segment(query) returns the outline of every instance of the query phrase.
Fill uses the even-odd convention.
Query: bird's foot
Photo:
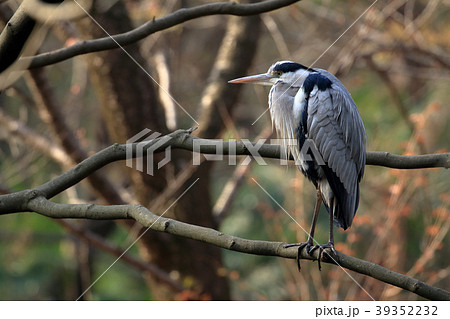
[[[285,245],[285,248],[294,247],[298,246],[298,251],[296,259],[297,266],[299,271],[301,270],[300,259],[302,250],[305,249],[306,249],[307,254],[311,256],[311,250],[313,246],[313,244],[312,240],[308,240],[307,242],[298,243],[294,243]]]
[[[335,255],[336,255],[336,251],[334,247],[334,243],[330,242],[326,243],[328,244],[324,244],[320,245],[318,244],[311,248],[308,253],[311,257],[314,252],[314,251],[318,249],[319,250],[317,259],[319,271],[321,271],[321,262],[324,251],[328,256]]]

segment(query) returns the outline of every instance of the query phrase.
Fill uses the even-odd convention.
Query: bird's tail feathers
[[[351,226],[359,204],[359,186],[360,185],[356,184],[356,190],[351,194],[347,193],[343,196],[341,196],[340,201],[335,199],[334,218],[335,224],[341,227],[345,230]]]
[[[332,170],[326,166],[322,166],[329,185],[333,193],[334,199],[334,219],[335,225],[344,229],[345,230],[351,226],[352,222],[357,210],[359,202],[359,185],[357,182],[355,185],[355,189],[349,193],[344,186],[340,180]],[[329,207],[326,206],[328,211],[329,213]]]

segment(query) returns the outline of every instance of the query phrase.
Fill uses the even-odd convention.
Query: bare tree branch
[[[224,141],[204,139],[193,137],[189,134],[191,130],[179,130],[167,135],[169,138],[166,143],[155,149],[154,152],[163,152],[169,144],[173,149],[183,149],[195,152],[194,143],[198,146],[201,153],[208,154],[218,154],[219,149],[223,151],[223,155],[233,154],[238,155],[252,155],[252,151],[248,148],[253,147],[261,157],[282,159],[281,146],[273,144],[263,144],[259,145],[249,142],[245,143],[241,141]],[[368,151],[366,155],[366,164],[399,169],[418,169],[439,167],[450,168],[450,153],[444,153],[417,155],[405,156],[407,155],[397,155],[385,152]],[[148,144],[148,148],[157,143],[160,139],[156,139]],[[119,145],[126,149],[127,145]],[[132,146],[134,152],[136,145]],[[290,160],[293,160],[292,155]]]
[[[367,153],[366,164],[369,165],[382,166],[391,168],[402,169],[412,169],[435,168],[435,167],[450,168],[450,153],[422,154],[424,155],[413,155],[409,156],[392,154],[388,152],[381,152],[369,151]]]
[[[28,127],[24,123],[9,116],[0,109],[0,124],[3,129],[7,131],[9,136],[20,138],[25,144],[38,150],[61,165],[65,170],[76,164],[61,147],[46,137]]]
[[[117,205],[105,206],[90,204],[59,204],[49,201],[35,190],[29,190],[21,193],[15,193],[16,197],[20,197],[24,204],[22,210],[30,210],[51,218],[82,218],[107,220],[108,219],[133,219],[145,226],[157,231],[165,232],[170,234],[192,239],[207,243],[230,250],[259,255],[274,256],[295,259],[297,255],[297,248],[293,247],[285,248],[286,244],[282,242],[274,242],[244,239],[222,233],[213,229],[189,224],[156,215],[141,205]],[[333,258],[340,266],[404,289],[431,300],[450,300],[450,292],[429,285],[416,279],[395,272],[375,264],[337,252]],[[300,258],[313,260],[318,257],[318,249],[311,257],[304,249]],[[324,254],[323,262],[335,264],[332,260]]]
[[[289,5],[300,0],[269,0],[253,4],[238,4],[234,2],[224,2],[201,5],[191,8],[184,8],[177,11],[162,18],[152,20],[133,30],[113,36],[112,38],[108,37],[87,41],[82,41],[68,47],[45,53],[33,57],[21,58],[24,60],[32,59],[30,68],[41,67],[63,61],[78,55],[117,48],[118,44],[124,46],[134,43],[156,32],[161,31],[190,20],[206,16],[215,15],[234,15],[241,16],[256,15],[261,13],[275,10]]]
[[[0,43],[2,44],[0,47],[0,73],[7,69],[7,68],[13,64],[22,52],[26,42],[27,42],[36,26],[36,21],[27,15],[22,5],[9,21],[0,35]]]
[[[126,145],[115,144],[88,158],[70,170],[50,181],[34,189],[21,191],[13,194],[0,195],[0,215],[5,214],[29,211],[35,212],[51,218],[79,218],[103,220],[120,219],[134,219],[142,225],[151,229],[201,241],[215,245],[222,248],[253,254],[295,258],[297,254],[297,248],[285,248],[285,243],[249,240],[227,235],[213,229],[192,225],[155,215],[146,208],[140,205],[117,205],[105,206],[90,204],[58,204],[47,200],[74,185],[100,168],[111,162],[125,159],[127,155],[127,148],[132,151],[133,158],[141,153],[142,143]],[[397,286],[426,298],[436,300],[450,300],[450,292],[431,286],[416,279],[397,273],[375,264],[342,254],[338,252],[334,258],[340,266],[367,275],[384,282]],[[388,155],[389,153],[372,152],[369,160],[378,165],[402,167],[407,168],[430,167],[449,167],[450,153],[418,156],[411,156]],[[251,155],[247,145],[242,142],[225,142],[194,138],[190,134],[193,130],[179,130],[165,136],[166,142],[155,150],[162,151],[169,145],[173,148],[193,149],[194,140],[209,144],[199,150],[206,153],[215,153],[215,147],[220,144],[225,152],[229,152],[230,146],[236,150],[236,154]],[[262,145],[259,150],[260,155],[276,158],[280,155],[280,147],[276,145]],[[161,142],[161,137],[146,143],[145,148]],[[309,256],[306,252],[302,252],[302,259],[315,259],[317,255]],[[325,256],[323,262],[333,263]]]
[[[173,149],[183,149],[191,151],[194,149],[194,141],[200,145],[199,149],[201,153],[210,154],[217,154],[216,147],[220,144],[224,155],[229,154],[231,149],[234,155],[253,155],[248,147],[250,145],[256,147],[257,143],[249,143],[246,145],[241,141],[222,141],[203,139],[192,137],[190,134],[193,130],[178,130],[169,134],[147,142],[129,144],[114,144],[91,156],[60,176],[36,188],[37,191],[45,197],[50,198],[70,187],[87,177],[93,172],[110,163],[116,161],[127,159],[127,148],[129,155],[136,157],[137,152],[141,153],[140,156],[145,155],[147,149],[157,144],[161,144],[153,150],[154,153],[159,152],[163,152],[169,146]],[[442,153],[410,156],[396,155],[386,152],[367,152],[366,164],[370,165],[374,165],[400,169],[408,169],[431,168],[437,167],[450,168],[450,153]],[[258,152],[262,157],[271,158],[281,158],[281,149],[280,145],[263,144],[259,146]],[[16,201],[17,200],[0,202],[0,213],[8,212],[12,207],[18,207]],[[145,148],[141,144],[145,143]],[[161,143],[164,138],[165,142]],[[14,212],[18,211],[14,208]]]

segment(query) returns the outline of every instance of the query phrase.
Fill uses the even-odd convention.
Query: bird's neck
[[[272,125],[275,129],[279,140],[279,144],[284,145],[287,157],[291,153],[295,158],[298,154],[297,135],[297,131],[300,119],[299,114],[295,114],[293,107],[295,95],[298,91],[299,87],[291,87],[284,83],[277,83],[271,89],[269,95],[269,105],[272,123]]]

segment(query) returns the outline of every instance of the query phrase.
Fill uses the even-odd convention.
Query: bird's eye
[[[272,71],[272,76],[277,77],[281,77],[282,73],[281,71]]]

